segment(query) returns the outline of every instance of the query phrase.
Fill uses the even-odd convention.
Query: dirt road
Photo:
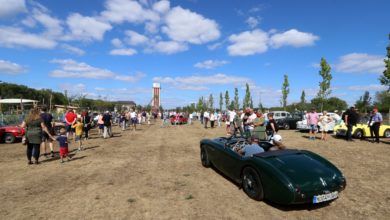
[[[225,135],[224,128],[203,129],[198,122],[191,126],[185,125],[160,129],[158,121],[155,125],[141,127],[136,131],[127,130],[123,132],[114,126],[114,138],[102,139],[92,130],[92,139],[85,142],[85,150],[75,154],[72,161],[61,164],[58,158],[48,159],[42,158],[42,164],[27,166],[25,155],[25,147],[18,143],[9,145],[0,143],[0,219],[185,219],[345,219],[387,219],[390,215],[390,169],[389,165],[390,147],[390,140],[377,144],[361,141],[349,142],[331,137],[328,142],[308,140],[303,133],[292,131],[280,131],[286,145],[291,148],[308,149],[325,157],[341,169],[347,179],[347,188],[341,194],[339,199],[327,205],[317,206],[310,205],[291,207],[278,206],[267,202],[259,202],[249,199],[242,190],[212,169],[202,168],[199,157],[199,141],[203,138],[211,138]],[[75,144],[69,149],[76,149]]]

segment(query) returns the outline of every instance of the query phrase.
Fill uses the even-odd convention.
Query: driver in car
[[[259,146],[259,139],[257,138],[251,138],[249,143],[247,144],[245,144],[245,146],[237,151],[239,154],[245,157],[249,157],[255,154],[261,153],[265,151],[264,150],[263,148]]]

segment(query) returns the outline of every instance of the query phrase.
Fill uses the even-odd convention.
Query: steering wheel
[[[240,140],[238,141],[233,145],[232,150],[237,152],[238,151],[240,150],[245,146],[246,142],[245,140]]]

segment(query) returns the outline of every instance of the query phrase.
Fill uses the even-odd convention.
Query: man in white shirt
[[[207,124],[209,120],[210,116],[209,112],[206,110],[204,113],[203,117],[204,119],[204,126],[207,130]]]

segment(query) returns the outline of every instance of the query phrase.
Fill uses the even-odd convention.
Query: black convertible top
[[[294,149],[288,149],[284,150],[281,150],[269,151],[261,153],[255,154],[253,156],[265,158],[271,157],[275,157],[283,155],[288,155],[302,153],[300,150]]]

